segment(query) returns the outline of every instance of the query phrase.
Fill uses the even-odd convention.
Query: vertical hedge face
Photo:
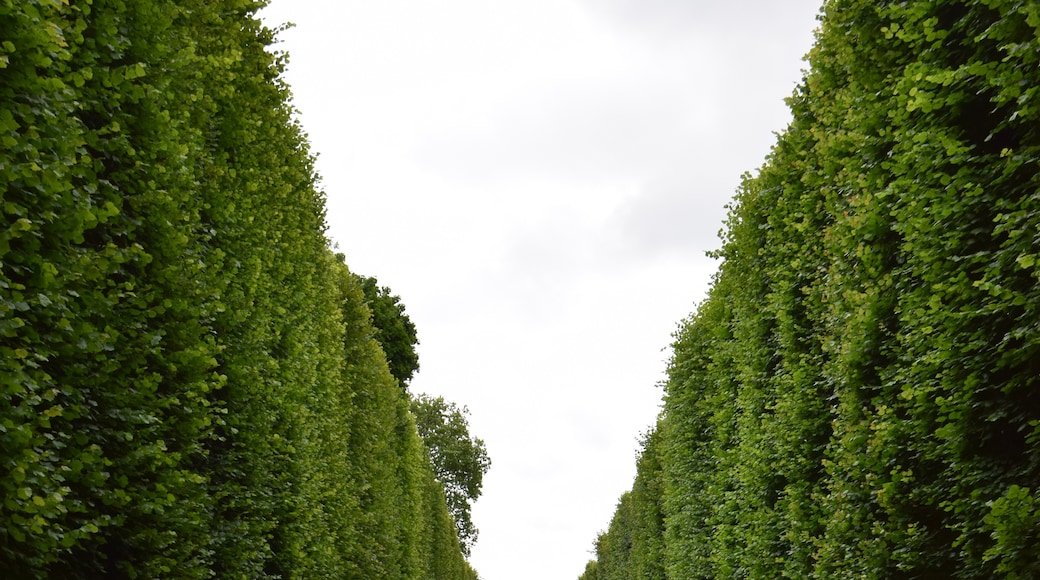
[[[323,206],[306,140],[293,120],[288,89],[279,79],[284,60],[268,51],[274,35],[254,17],[262,3],[249,0],[27,0],[0,3],[0,183],[3,217],[0,228],[0,569],[12,577],[200,578],[219,577],[476,577],[463,558],[404,399],[376,342],[360,287],[326,247]]]
[[[1037,503],[1040,474],[1040,338],[1038,332],[1040,220],[1039,111],[1040,11],[1033,4],[1012,2],[874,2],[837,0],[826,3],[806,79],[789,101],[794,118],[758,175],[746,179],[733,206],[720,257],[724,259],[708,299],[677,333],[657,445],[662,460],[665,562],[669,578],[764,577],[1032,577],[1040,572],[1040,514]]]
[[[663,486],[660,453],[658,448],[660,437],[657,431],[651,431],[644,440],[643,451],[637,462],[637,473],[631,494],[632,508],[632,543],[631,568],[635,577],[650,580],[662,580],[666,577],[663,556],[664,544],[663,540],[664,516],[662,501]]]
[[[4,233],[0,235],[4,384],[2,401],[4,558],[14,571],[51,570],[55,575],[100,573],[105,557],[120,563],[106,568],[122,574],[159,575],[171,570],[185,577],[204,576],[204,519],[197,516],[209,509],[204,476],[191,466],[213,424],[209,396],[224,380],[215,370],[219,347],[205,322],[217,308],[213,289],[192,279],[206,280],[205,248],[199,245],[201,200],[193,193],[193,154],[200,144],[187,122],[191,112],[176,104],[187,64],[170,54],[177,35],[171,7],[143,7],[114,2],[64,4],[30,1],[0,8],[3,31],[2,107]],[[156,39],[153,45],[131,43],[134,36]]]

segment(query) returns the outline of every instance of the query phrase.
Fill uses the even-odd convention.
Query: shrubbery
[[[612,525],[597,544],[597,578],[662,578],[614,565],[649,558],[664,566],[668,578],[772,578],[1033,577],[1040,574],[1040,488],[1040,236],[1040,11],[1035,4],[1008,1],[956,2],[833,0],[826,4],[807,76],[789,102],[795,118],[758,175],[746,178],[731,211],[712,292],[677,333],[661,421],[643,456],[661,468],[641,468],[634,489],[658,488],[657,503],[623,497]],[[664,542],[663,557],[654,542],[636,543],[644,534]],[[663,504],[663,532],[651,515]]]
[[[0,539],[0,569],[10,578],[406,577],[411,578],[470,578],[454,529],[402,393],[376,343],[359,282],[329,252],[324,234],[324,205],[305,138],[292,116],[289,91],[280,79],[284,58],[269,51],[273,36],[254,16],[261,3],[250,0],[24,0],[0,3],[0,189],[3,193],[0,233]]]

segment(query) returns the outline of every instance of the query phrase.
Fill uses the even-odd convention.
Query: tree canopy
[[[419,359],[416,347],[419,343],[415,326],[405,312],[405,307],[399,296],[394,294],[387,286],[380,286],[375,277],[356,276],[364,292],[367,305],[371,313],[373,326],[377,330],[374,337],[381,346],[385,354],[392,374],[405,388],[419,369]]]
[[[454,519],[461,548],[468,555],[478,536],[478,530],[472,522],[471,507],[481,493],[484,476],[490,468],[491,463],[483,440],[470,436],[467,418],[468,409],[446,401],[441,397],[432,397],[420,394],[412,399],[411,406],[419,434],[425,445],[437,479],[443,485],[449,510]]]
[[[444,399],[423,394],[406,394],[410,401],[410,409],[415,419],[417,429],[436,478],[443,490],[463,554],[469,555],[479,533],[471,518],[471,505],[481,494],[483,477],[490,468],[490,460],[483,440],[470,436],[467,418],[468,410]],[[391,372],[402,387],[406,387],[419,365],[415,327],[406,313],[402,299],[385,286],[380,286],[376,278],[355,275],[355,279],[362,289],[375,331],[373,337],[384,351]]]

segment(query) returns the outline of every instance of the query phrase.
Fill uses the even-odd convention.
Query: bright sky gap
[[[493,465],[473,514],[481,534],[473,553],[472,565],[488,580],[577,578],[598,531],[606,527],[618,496],[631,485],[638,439],[656,417],[671,331],[703,297],[716,264],[703,254],[713,248],[741,173],[757,169],[789,117],[784,100],[799,82],[819,6],[817,2],[630,0],[371,2],[320,0],[275,0],[262,14],[270,26],[293,21],[278,47],[291,53],[287,75],[327,193],[329,234],[356,273],[374,276],[400,296],[419,331],[421,366],[411,390],[443,396],[471,409],[471,432],[486,441]]]

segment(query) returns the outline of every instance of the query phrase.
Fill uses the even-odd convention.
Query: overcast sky
[[[470,561],[485,580],[575,580],[584,569],[597,534],[607,527],[619,496],[631,486],[639,437],[657,418],[671,333],[703,297],[717,264],[703,254],[719,245],[717,235],[742,172],[756,170],[790,117],[784,102],[799,81],[816,22],[819,0],[275,0],[262,14],[270,25],[293,21],[278,47],[290,53],[289,81],[327,193],[329,234],[354,272],[374,276],[400,296],[419,332],[421,369],[411,387],[470,407],[471,433],[485,440],[493,463],[473,515],[481,534]]]

